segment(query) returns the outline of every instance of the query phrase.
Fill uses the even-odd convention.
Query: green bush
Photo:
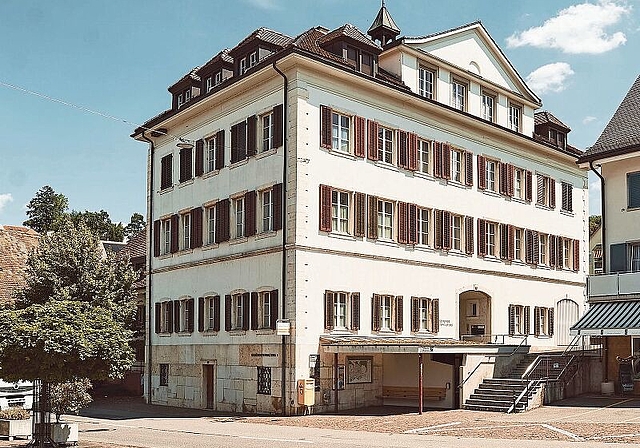
[[[7,420],[24,420],[30,418],[30,413],[26,410],[21,407],[11,407],[4,410],[0,411],[0,419]]]

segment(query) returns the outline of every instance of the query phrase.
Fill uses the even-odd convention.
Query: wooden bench
[[[418,400],[419,396],[419,387],[391,386],[383,386],[382,395],[378,398],[389,399],[403,399]],[[446,388],[442,387],[423,387],[423,399],[431,401],[440,401],[445,399],[446,395]]]

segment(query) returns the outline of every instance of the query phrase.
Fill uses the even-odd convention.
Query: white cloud
[[[599,180],[597,180],[590,182],[589,187],[590,194],[591,193],[595,193],[599,194],[600,192],[601,185]]]
[[[248,3],[258,8],[266,10],[270,10],[279,9],[279,5],[277,4],[277,0],[244,0]]]
[[[562,62],[558,62],[542,66],[530,73],[526,78],[527,83],[532,90],[538,93],[543,94],[549,92],[560,92],[565,89],[568,78],[574,74],[574,72],[569,64]]]
[[[593,122],[597,120],[597,117],[591,116],[586,116],[582,121],[583,124],[586,125]]]
[[[8,203],[13,201],[13,198],[11,194],[9,193],[5,193],[7,194],[0,194],[0,213]]]
[[[586,2],[581,4],[574,5],[562,10],[554,17],[545,21],[543,25],[514,34],[507,38],[507,47],[512,48],[524,46],[559,49],[565,53],[574,54],[599,54],[612,50],[625,43],[627,39],[624,33],[620,31],[608,34],[605,29],[619,23],[622,17],[630,13],[632,8],[622,0],[600,0],[595,4]]]

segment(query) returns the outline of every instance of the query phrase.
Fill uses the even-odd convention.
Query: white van
[[[33,384],[30,382],[25,382],[21,381],[13,383],[10,383],[0,380],[0,410],[3,410],[9,407],[22,407],[25,409],[31,409],[33,404]]]

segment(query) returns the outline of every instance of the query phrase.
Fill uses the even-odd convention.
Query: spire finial
[[[385,8],[385,0],[382,0],[382,4],[381,7],[384,8]]]

